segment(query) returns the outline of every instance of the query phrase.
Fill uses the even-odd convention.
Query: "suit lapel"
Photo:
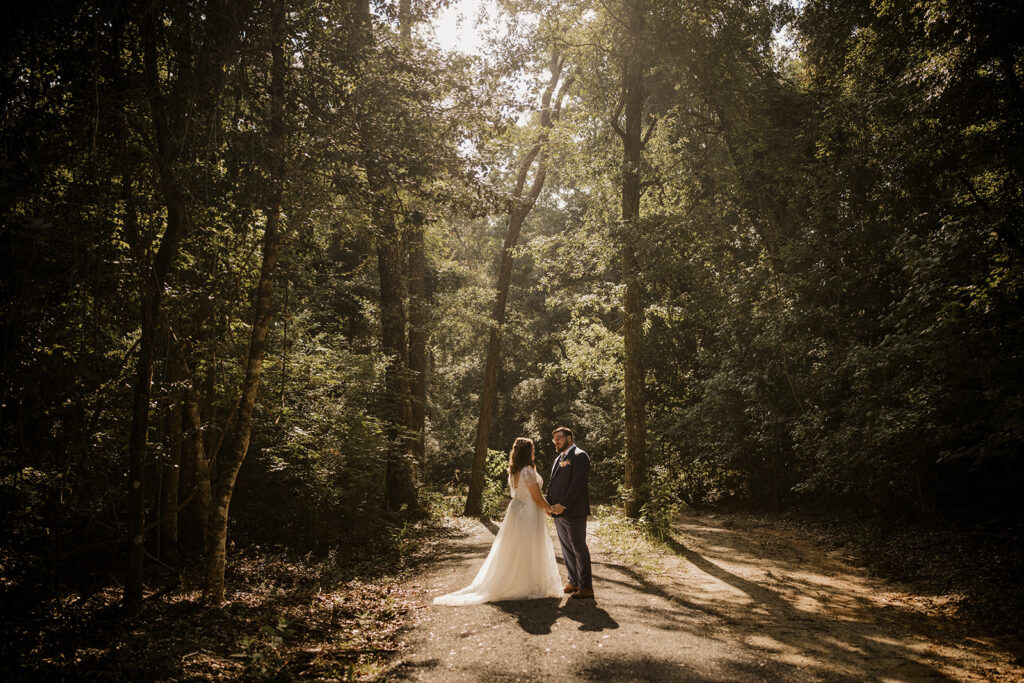
[[[556,458],[552,468],[551,478],[553,479],[557,472],[561,469],[560,464],[563,461],[569,461],[575,449],[574,445],[563,454]]]

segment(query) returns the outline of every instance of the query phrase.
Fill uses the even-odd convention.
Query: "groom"
[[[590,554],[586,543],[587,517],[590,513],[588,484],[590,461],[587,453],[575,446],[572,429],[560,426],[551,434],[558,454],[553,464],[547,498],[552,507],[552,513],[568,575],[568,582],[563,591],[573,598],[594,598],[592,579]]]

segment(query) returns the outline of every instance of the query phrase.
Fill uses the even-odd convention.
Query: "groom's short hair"
[[[574,435],[572,430],[566,427],[559,427],[552,431],[552,435],[558,434],[560,433],[574,440]]]

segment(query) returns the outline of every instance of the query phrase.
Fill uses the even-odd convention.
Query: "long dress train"
[[[533,468],[525,467],[519,471],[515,488],[510,475],[509,485],[513,495],[502,524],[487,556],[472,583],[461,590],[435,598],[433,604],[448,605],[469,605],[502,600],[562,597],[562,588],[545,512],[534,503],[528,488],[528,482],[535,481],[542,489],[543,479]]]

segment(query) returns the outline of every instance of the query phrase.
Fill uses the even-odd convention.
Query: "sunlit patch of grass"
[[[618,507],[604,505],[596,507],[594,534],[608,553],[625,563],[643,571],[656,571],[662,568],[661,557],[665,547],[649,535],[641,524],[626,517]]]
[[[457,517],[461,515],[464,508],[465,500],[465,495],[449,491],[424,491],[422,494],[422,501],[432,516],[443,519],[448,518]]]

